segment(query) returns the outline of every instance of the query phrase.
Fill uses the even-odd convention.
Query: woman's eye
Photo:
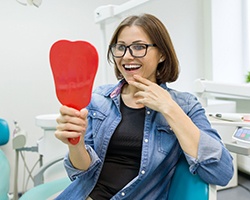
[[[144,50],[145,49],[145,45],[134,45],[132,46],[134,50]]]
[[[115,48],[120,51],[124,51],[125,47],[124,45],[119,45]]]

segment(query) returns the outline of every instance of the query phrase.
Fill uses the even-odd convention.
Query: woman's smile
[[[137,64],[123,64],[125,65],[121,65],[123,66],[125,70],[130,71],[139,70],[137,69],[141,68],[141,65]]]

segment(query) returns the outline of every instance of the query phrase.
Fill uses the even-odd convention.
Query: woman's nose
[[[131,52],[132,52],[128,47],[123,57],[125,59],[132,59],[135,57],[133,57]]]

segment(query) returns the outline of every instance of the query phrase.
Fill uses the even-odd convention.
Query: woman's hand
[[[200,132],[198,128],[191,120],[183,111],[179,105],[172,99],[170,94],[165,90],[156,84],[148,80],[137,75],[134,76],[135,81],[129,81],[129,85],[130,84],[141,90],[134,95],[141,97],[137,102],[143,104],[148,107],[152,109],[162,113],[165,118],[175,134],[183,150],[188,154],[197,159],[198,153],[198,147],[200,135]]]
[[[154,110],[163,113],[169,112],[167,110],[169,109],[173,102],[173,101],[169,93],[165,90],[155,83],[149,80],[137,75],[134,75],[134,79],[136,80],[127,82],[140,90],[134,95],[137,97],[141,97],[135,102],[138,104],[142,104]]]
[[[57,120],[58,125],[55,132],[55,136],[60,140],[65,143],[69,145],[71,145],[71,144],[68,140],[68,138],[75,138],[80,137],[80,141],[82,141],[84,137],[87,127],[88,123],[87,119],[88,111],[87,109],[83,109],[80,111],[77,110],[66,106],[62,106],[60,109],[60,115],[57,119],[56,122]],[[82,145],[82,142],[78,142],[81,143]]]
[[[55,132],[55,136],[60,140],[65,143],[68,144],[69,150],[69,157],[71,162],[74,167],[80,170],[86,170],[90,167],[91,159],[86,149],[85,148],[84,138],[86,131],[88,123],[87,118],[88,112],[89,111],[85,108],[80,111],[77,110],[66,106],[62,106],[60,109],[60,115],[57,119],[58,126]],[[76,137],[80,137],[80,141],[76,145],[72,145],[69,141],[68,138],[78,138]]]

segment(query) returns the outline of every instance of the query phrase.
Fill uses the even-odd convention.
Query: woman
[[[188,93],[184,93],[168,88],[165,83],[175,81],[178,77],[178,61],[169,35],[164,25],[154,16],[147,14],[137,16],[131,16],[122,21],[115,31],[111,40],[108,52],[108,60],[114,64],[116,77],[120,81],[115,85],[107,85],[99,87],[93,92],[91,101],[87,108],[78,111],[63,105],[60,110],[61,116],[57,119],[58,125],[55,136],[68,145],[69,153],[65,158],[65,165],[67,172],[73,182],[57,199],[92,199],[96,200],[113,199],[127,199],[131,200],[146,199],[152,200],[167,199],[168,195],[168,190],[178,159],[184,154],[190,166],[190,172],[198,175],[205,181],[211,184],[226,185],[233,175],[233,169],[232,158],[222,143],[219,135],[211,126],[207,119],[203,108],[194,96]],[[77,145],[73,145],[68,142],[68,138],[78,137],[82,138]]]

